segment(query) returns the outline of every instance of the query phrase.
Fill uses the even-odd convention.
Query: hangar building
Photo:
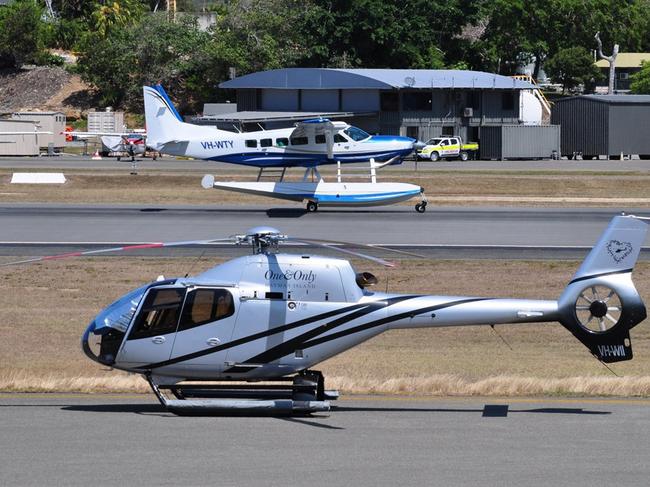
[[[621,155],[626,156],[639,155],[641,159],[650,159],[650,95],[583,95],[556,100],[553,111],[553,123],[561,125],[561,154],[571,158],[580,154],[585,160],[603,155],[613,159],[620,159]]]
[[[288,68],[252,73],[221,83],[220,88],[236,90],[237,109],[250,119],[263,120],[263,113],[295,115],[305,112],[326,113],[335,119],[338,113],[350,123],[373,133],[404,135],[424,140],[439,135],[460,135],[466,140],[481,140],[480,128],[486,126],[518,125],[539,125],[550,116],[534,85],[524,80],[483,72],[460,70],[295,68]]]

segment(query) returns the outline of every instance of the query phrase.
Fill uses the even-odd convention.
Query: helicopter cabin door
[[[193,287],[188,289],[180,320],[171,358],[177,360],[187,356],[187,360],[176,362],[188,369],[216,371],[223,369],[227,351],[226,347],[232,336],[235,320],[235,301],[232,290],[226,288],[208,287]]]
[[[142,305],[135,318],[127,337],[118,355],[118,361],[127,364],[147,364],[160,362],[169,359],[173,346],[181,309],[185,295],[185,288],[171,287],[153,287],[147,292]]]

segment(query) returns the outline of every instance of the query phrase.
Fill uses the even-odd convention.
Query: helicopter
[[[82,351],[93,361],[112,368],[143,375],[161,404],[174,414],[211,414],[215,412],[265,412],[271,414],[305,414],[330,410],[330,402],[338,397],[338,392],[325,390],[324,375],[312,367],[387,330],[408,328],[558,322],[571,332],[600,362],[609,363],[633,359],[629,330],[647,318],[646,308],[630,277],[646,235],[648,218],[624,215],[614,217],[557,300],[547,300],[381,293],[372,289],[378,278],[367,272],[357,272],[348,260],[303,253],[279,253],[280,244],[305,244],[339,251],[388,266],[393,262],[341,246],[341,242],[290,237],[271,227],[259,227],[225,239],[146,244],[34,258],[6,265],[125,250],[227,242],[251,246],[252,252],[191,276],[157,280],[131,291],[104,309],[90,322],[81,339]]]

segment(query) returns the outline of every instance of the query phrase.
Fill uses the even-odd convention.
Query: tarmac
[[[615,160],[557,160],[543,159],[541,160],[470,161],[462,162],[454,160],[436,162],[407,160],[403,164],[381,168],[380,173],[408,170],[437,171],[501,171],[516,172],[520,171],[587,172],[628,172],[649,171],[650,161],[637,159],[619,161]],[[122,170],[126,172],[131,170],[131,161],[124,159],[118,161],[114,158],[105,157],[100,160],[94,160],[89,156],[81,156],[69,154],[64,154],[51,157],[0,157],[0,169],[25,169],[44,168],[48,169],[107,170]],[[180,159],[166,156],[155,161],[149,158],[136,158],[138,168],[142,169],[182,171],[221,174],[229,172],[237,172],[248,171],[252,174],[257,174],[257,168],[209,161]],[[367,164],[344,164],[343,169],[344,174],[349,167],[351,172],[363,167],[367,167]],[[335,170],[335,166],[322,166],[326,171],[329,167]],[[299,167],[290,171],[304,172]]]
[[[108,485],[331,486],[459,485],[466,486],[543,486],[560,485],[583,486],[608,485],[647,486],[650,473],[647,451],[650,440],[650,401],[630,399],[464,398],[384,397],[344,396],[330,413],[303,417],[176,417],[167,412],[149,395],[0,394],[1,457],[0,485]]]

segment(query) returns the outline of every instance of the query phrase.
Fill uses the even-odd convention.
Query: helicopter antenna
[[[620,376],[604,362],[600,360],[597,359],[599,363],[600,363],[610,372],[615,376],[618,377]]]
[[[197,266],[199,262],[204,256],[208,248],[204,248],[198,256],[193,262],[190,266],[190,267],[188,271],[184,276],[185,278],[189,277],[189,276],[193,269]]]
[[[509,344],[501,334],[498,333],[496,329],[494,324],[490,325],[490,326],[493,331],[503,342],[511,351],[514,351],[513,347]]]

